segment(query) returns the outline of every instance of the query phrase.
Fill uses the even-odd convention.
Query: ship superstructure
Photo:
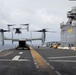
[[[67,12],[67,16],[68,20],[64,25],[64,22],[60,24],[61,32],[61,45],[65,47],[65,46],[72,47],[76,47],[76,7],[72,7],[72,10]]]

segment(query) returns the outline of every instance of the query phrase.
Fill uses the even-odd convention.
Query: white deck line
[[[20,59],[16,60],[6,59],[0,59],[0,62],[4,62],[11,61],[26,61],[30,62],[32,60],[26,59]]]
[[[20,57],[21,56],[16,56],[11,60],[18,60]]]
[[[61,75],[58,71],[54,71],[59,75]]]
[[[55,59],[66,58],[72,58],[76,57],[76,56],[63,56],[59,57],[48,57],[48,59]]]
[[[51,62],[69,62],[67,63],[71,62],[76,63],[76,60],[48,60]]]
[[[19,52],[19,54],[23,54],[23,52]]]

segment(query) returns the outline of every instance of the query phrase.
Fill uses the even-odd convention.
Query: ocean
[[[12,48],[14,48],[18,45],[14,44],[4,44],[6,45],[1,46],[3,45],[0,45],[0,50],[4,50]]]

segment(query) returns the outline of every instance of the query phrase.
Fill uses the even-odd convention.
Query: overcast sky
[[[68,10],[72,10],[70,9],[74,6],[76,6],[76,1],[62,0],[0,0],[0,29],[3,28],[7,29],[5,28],[7,28],[7,24],[16,24],[18,25],[24,23],[29,23],[30,25],[30,31],[32,30],[36,30],[44,28],[49,28],[49,30],[53,31],[57,31],[57,33],[47,33],[47,36],[46,41],[60,41],[60,23],[64,21],[65,23],[67,20],[66,15]],[[37,35],[34,37],[41,37],[41,34],[37,33],[33,33],[33,35]],[[30,33],[28,33],[29,35],[27,36],[30,36]],[[25,37],[27,34],[26,32]]]

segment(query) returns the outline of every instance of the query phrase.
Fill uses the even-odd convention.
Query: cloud
[[[19,9],[12,9],[10,12],[10,17],[13,22],[17,24],[18,23],[23,23],[27,22],[28,16],[29,18],[29,13],[24,11],[25,10]]]
[[[52,24],[56,22],[57,23],[59,23],[61,20],[61,18],[55,14],[48,14],[47,10],[46,10],[40,9],[42,10],[38,10],[37,13],[40,18],[42,21],[42,22],[47,23],[51,23]]]

